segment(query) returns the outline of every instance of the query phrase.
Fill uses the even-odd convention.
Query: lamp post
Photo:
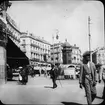
[[[90,27],[90,23],[91,25],[90,21],[90,19],[91,21],[90,16],[88,16],[88,29],[89,41],[89,46],[90,56],[90,60],[92,63],[92,59],[91,46],[91,40]]]

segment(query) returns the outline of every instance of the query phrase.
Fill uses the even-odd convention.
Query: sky
[[[7,12],[16,23],[19,28],[22,32],[26,32],[27,31],[37,36],[44,37],[45,40],[52,44],[53,40],[52,41],[52,36],[54,36],[54,43],[58,42],[56,41],[65,42],[65,39],[72,45],[76,44],[81,50],[83,52],[90,49],[89,48],[88,23],[88,17],[90,16],[91,21],[90,22],[91,45],[91,49],[93,50],[98,47],[103,47],[104,45],[104,7],[102,3],[103,2],[98,1],[78,0],[79,1],[73,0],[74,1],[68,0],[34,0],[30,1],[11,1],[12,3],[11,7],[9,8]],[[59,36],[59,38],[60,39],[56,40],[56,36],[57,32]]]

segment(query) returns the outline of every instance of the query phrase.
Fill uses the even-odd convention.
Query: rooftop
[[[70,47],[72,45],[70,45],[68,41],[67,43],[67,39],[66,39],[62,46],[65,47]]]
[[[40,36],[36,36],[32,33],[28,33],[22,32],[22,34],[21,38],[28,37],[33,38],[33,39],[44,43],[47,44],[52,45],[50,43],[45,40],[43,39],[45,38],[40,38]]]

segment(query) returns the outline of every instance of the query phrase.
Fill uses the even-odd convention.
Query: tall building
[[[77,65],[81,63],[81,49],[80,51],[79,47],[75,46],[77,45],[75,43],[74,46],[70,45],[67,41],[67,39],[63,45],[63,51],[62,49],[63,53],[63,63],[66,64],[76,64]]]
[[[79,49],[80,48],[75,45],[73,46],[68,43],[67,40],[63,43],[56,43],[52,45],[51,46],[51,62],[54,63],[52,62],[56,63],[67,64],[72,64],[70,63],[75,64],[80,64],[81,62],[81,50]]]
[[[6,17],[7,25],[6,23],[7,29],[6,27],[7,40],[8,38],[7,43],[6,49],[7,59],[7,64],[12,68],[16,68],[20,66],[24,66],[29,64],[29,61],[25,54],[20,50],[20,39],[21,33],[18,27],[17,26],[16,22],[6,13]]]
[[[63,63],[62,54],[62,44],[64,43],[58,42],[60,43],[56,43],[52,45],[51,46],[51,62],[54,63]]]
[[[20,44],[21,48],[20,46],[21,49],[26,55],[29,59],[30,60],[30,64],[34,65],[32,64],[43,63],[49,63],[50,61],[50,43],[49,43],[42,38],[39,37],[34,35],[34,34],[26,32],[27,33],[22,33],[21,37],[20,38]]]
[[[7,30],[9,34],[8,34],[10,39],[19,47],[20,47],[20,39],[21,33],[18,27],[17,26],[15,21],[6,13],[7,26]]]

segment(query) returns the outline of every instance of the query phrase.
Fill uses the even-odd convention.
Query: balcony
[[[27,44],[25,43],[20,44],[23,46],[24,46]]]
[[[39,51],[34,51],[36,50],[31,49],[31,52],[39,55]]]
[[[38,45],[31,43],[30,45],[35,47],[40,48]]]
[[[39,59],[35,58],[31,58],[31,61],[37,61],[35,62],[41,61]]]

